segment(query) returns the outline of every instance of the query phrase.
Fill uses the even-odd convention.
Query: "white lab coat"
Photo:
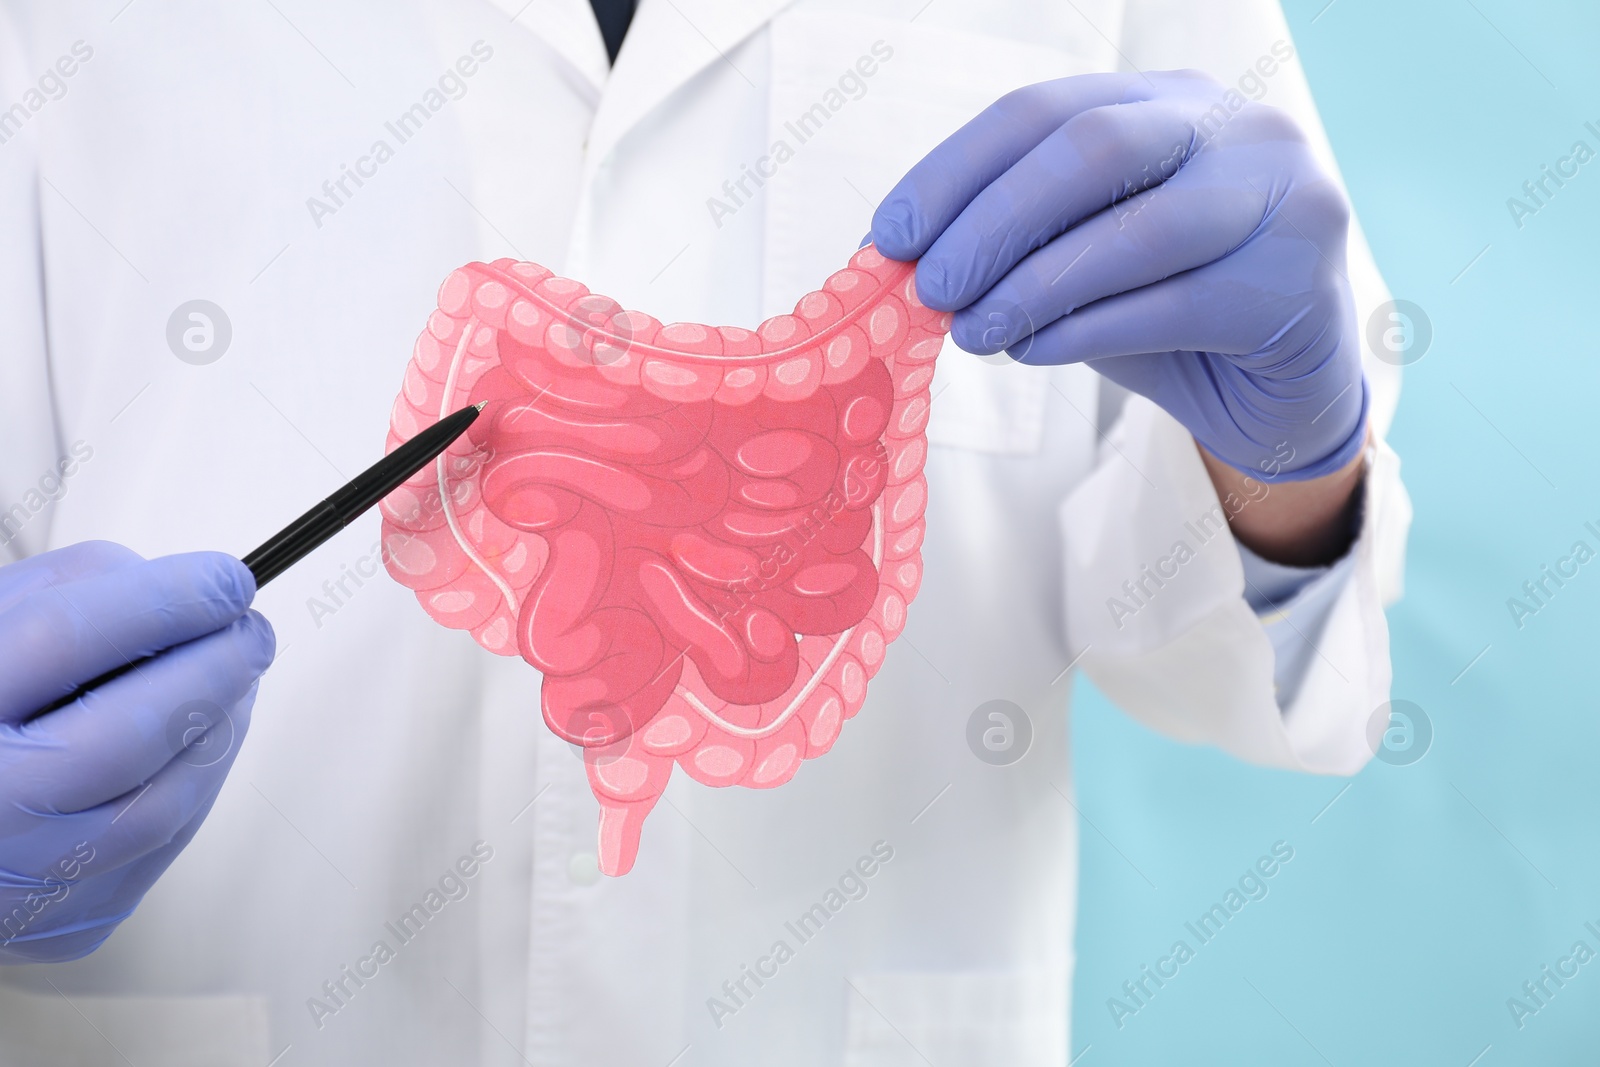
[[[835,749],[777,791],[709,790],[678,775],[646,827],[637,868],[617,881],[594,877],[595,806],[575,755],[541,726],[536,672],[432,623],[405,590],[373,571],[378,518],[370,515],[261,594],[281,647],[236,767],[206,826],[133,918],[89,960],[0,974],[0,1063],[254,1066],[303,1064],[872,1065],[1060,1064],[1068,1058],[1077,839],[1068,747],[1069,664],[1079,663],[1132,714],[1160,729],[1265,764],[1339,774],[1363,764],[1365,721],[1387,697],[1389,666],[1382,602],[1395,594],[1408,509],[1392,454],[1375,449],[1356,557],[1293,702],[1277,707],[1268,631],[1243,600],[1240,559],[1223,536],[1117,631],[1103,601],[1216,502],[1190,440],[1169,417],[1135,397],[1102,442],[1098,377],[1082,368],[995,367],[950,350],[934,383],[924,583],[905,632]],[[1232,83],[1289,34],[1272,0],[1014,2],[645,0],[612,72],[584,1],[502,0],[244,4],[9,1],[0,4],[0,107],[18,100],[79,39],[94,52],[0,149],[0,323],[0,508],[25,503],[14,555],[101,537],[153,554],[209,548],[243,552],[378,455],[406,361],[442,278],[462,261],[512,255],[540,262],[661,319],[753,324],[815,287],[856,248],[875,203],[921,154],[1003,92],[1031,81],[1119,67],[1201,67]],[[966,746],[968,716],[990,699],[1013,700],[1032,718],[1032,750],[1010,768],[981,763]],[[217,302],[232,321],[232,347],[209,366],[175,359],[165,335],[172,310],[197,297]],[[405,144],[387,128],[481,40],[493,53]],[[819,932],[803,942],[787,928],[876,847],[893,853]],[[893,51],[803,145],[784,125],[819,103],[878,41]],[[403,945],[390,927],[476,847],[493,854]],[[1266,101],[1293,110],[1326,150],[1297,60],[1265,77]],[[1359,233],[1348,265],[1361,320],[1387,296]],[[35,515],[28,491],[80,440],[93,451]],[[1395,408],[1395,377],[1370,359],[1380,432]],[[345,166],[369,173],[335,202],[322,190]],[[733,203],[724,187],[757,166],[772,174]],[[782,138],[795,150],[782,164],[759,163]],[[362,163],[384,139],[393,158]]]

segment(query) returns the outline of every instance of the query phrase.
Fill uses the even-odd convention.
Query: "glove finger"
[[[234,742],[232,716],[272,659],[275,639],[269,623],[253,610],[226,628],[167,651],[62,708],[17,728],[17,743],[31,750],[8,766],[10,795],[25,797],[29,805],[59,812],[79,812],[115,798],[145,782],[174,759],[194,763],[217,757],[219,744]]]
[[[9,917],[0,917],[0,957],[19,962],[66,962],[92,954],[137,908],[152,886],[192,840],[215,803],[215,792],[170,842],[120,868],[97,870],[93,860],[69,878],[52,879],[41,892],[22,898]],[[90,855],[95,855],[89,842],[83,842]]]
[[[121,569],[144,561],[140,555],[125,546],[105,541],[87,541],[42,553],[0,568],[0,613],[4,612],[24,596],[37,590],[48,588],[51,581],[58,584]]]
[[[1084,362],[1111,381],[1148,398],[1175,415],[1200,442],[1231,465],[1264,478],[1263,470],[1291,476],[1306,466],[1282,463],[1282,445],[1290,444],[1305,457],[1328,456],[1333,470],[1359,452],[1368,400],[1358,360],[1352,357],[1338,374],[1272,378],[1243,372],[1222,353],[1255,352],[1284,316],[1262,318],[1241,313],[1237,297],[1241,284],[1224,263],[1097,302],[1058,320],[1021,343],[1016,354],[1020,362],[1043,365]]]
[[[1116,73],[1078,76],[1029,86],[1003,97],[938,145],[902,178],[875,210],[872,232],[874,244],[884,255],[899,260],[913,260],[923,254],[975,196],[1074,115],[1089,109],[1150,97],[1156,84],[1144,75]]]
[[[78,861],[74,880],[96,879],[136,863],[185,838],[214,801],[232,767],[250,722],[252,693],[230,710],[229,720],[233,728],[233,743],[218,743],[207,757],[187,759],[182,755],[171,760],[147,782],[95,808],[46,820],[52,839],[69,843],[56,851],[75,856]]]
[[[1116,294],[1138,290],[1211,263],[1234,252],[1259,227],[1265,209],[1263,202],[1247,185],[1195,187],[1184,174],[1097,215],[1028,256],[974,303],[955,315],[951,335],[960,348],[983,355],[1023,347],[1022,342],[1061,317]]]
[[[1096,108],[1074,115],[973,198],[924,254],[917,268],[919,298],[937,310],[957,311],[976,300],[1032,251],[1111,204],[1154,188],[1175,176],[1187,161],[1195,138],[1190,107],[1169,99]]]
[[[1188,351],[1228,353],[1250,351],[1251,338],[1239,326],[1237,314],[1219,314],[1215,290],[1205,281],[1206,267],[1150,285],[1099,299],[1036,329],[1006,350],[1019,363],[1043,366]]]
[[[245,613],[255,593],[254,579],[240,561],[221,553],[205,552],[166,557],[67,582],[47,581],[47,587],[25,596],[0,617],[0,721],[20,721],[108,671],[224,627]]]
[[[1248,247],[1220,260],[1154,283],[1092,301],[1020,338],[1008,351],[1019,363],[1049,365],[1172,352],[1205,352],[1244,357],[1262,351],[1276,339],[1282,339],[1287,322],[1297,317],[1305,320],[1303,298],[1297,297],[1281,313],[1259,314],[1261,306],[1290,300],[1290,294],[1314,291],[1321,281],[1293,277],[1294,272],[1280,265],[1276,277],[1267,277],[1271,265],[1256,262],[1256,252]],[[1285,397],[1292,393],[1295,379],[1306,371],[1289,363],[1283,384]],[[1303,324],[1306,330],[1321,329],[1321,318]],[[1334,298],[1344,290],[1333,285]]]

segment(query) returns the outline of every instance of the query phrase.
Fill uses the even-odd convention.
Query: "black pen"
[[[436,458],[471,425],[485,405],[481,403],[460,410],[425,429],[244,557],[243,562],[252,571],[259,589],[344,528]]]
[[[258,590],[339,532],[445,451],[477,418],[486,402],[461,409],[424,430],[386,456],[247,555],[242,560],[254,576]],[[122,675],[152,657],[142,657],[99,676],[42,710],[39,715],[66,706],[86,693]]]

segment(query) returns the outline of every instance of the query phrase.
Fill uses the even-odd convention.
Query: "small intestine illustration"
[[[869,245],[788,313],[749,329],[660,323],[534,264],[507,260],[466,266],[449,275],[410,362],[391,418],[388,451],[464,405],[485,404],[469,433],[382,503],[384,555],[391,576],[413,590],[427,614],[499,655],[520,656],[542,673],[541,712],[550,730],[583,749],[588,780],[600,806],[599,867],[614,877],[633,868],[646,817],[666,787],[674,764],[703,785],[768,788],[787,782],[804,762],[828,751],[858,709],[920,586],[930,381],[950,320],[917,301],[913,264],[888,260]]]

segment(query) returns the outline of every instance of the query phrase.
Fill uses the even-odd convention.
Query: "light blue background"
[[[1084,822],[1074,1044],[1079,1064],[1453,1065],[1600,1064],[1600,959],[1590,963],[1519,1030],[1505,1002],[1581,938],[1600,951],[1584,921],[1600,922],[1600,734],[1594,697],[1600,658],[1600,559],[1590,563],[1519,631],[1505,602],[1581,537],[1600,547],[1582,524],[1599,518],[1595,335],[1600,299],[1600,159],[1589,164],[1519,231],[1505,202],[1581,138],[1600,150],[1600,91],[1600,4],[1502,0],[1286,0],[1289,19],[1358,212],[1394,294],[1423,306],[1435,330],[1432,348],[1408,373],[1392,438],[1416,507],[1403,601],[1390,611],[1396,697],[1420,704],[1436,730],[1430,752],[1411,767],[1374,763],[1325,811],[1347,782],[1265,771],[1151,735],[1083,685],[1075,710],[1076,773]],[[1262,901],[1249,904],[1119,1031],[1105,1002],[1181,937],[1196,945],[1184,929],[1279,839],[1296,849]]]

